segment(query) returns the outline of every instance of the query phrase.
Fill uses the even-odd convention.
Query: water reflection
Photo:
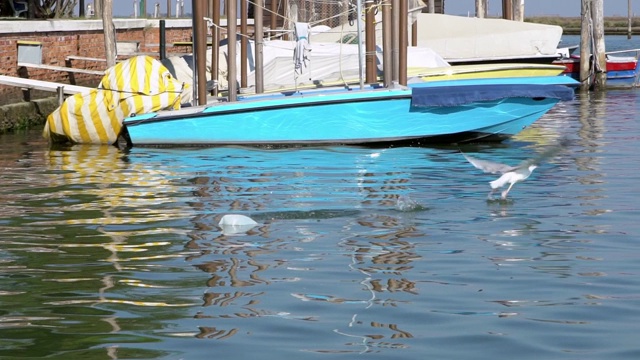
[[[628,166],[636,160],[638,94],[631,92],[615,92],[563,103],[529,130],[503,145],[471,144],[461,150],[512,164],[543,152],[558,139],[567,136],[572,140],[567,150],[547,161],[505,202],[486,202],[487,179],[468,166],[457,147],[378,149],[356,148],[312,148],[269,151],[230,147],[207,149],[133,149],[127,152],[110,147],[78,147],[54,150],[33,139],[7,145],[2,160],[0,229],[0,356],[123,358],[205,358],[214,346],[218,358],[237,358],[239,353],[276,360],[303,352],[343,358],[365,353],[388,358],[466,358],[457,349],[477,346],[487,358],[530,353],[551,358],[568,358],[591,343],[606,346],[600,339],[616,332],[615,349],[633,349],[616,329],[633,325],[628,310],[637,299],[633,251],[636,244],[638,207],[631,195],[639,176]],[[256,226],[234,233],[225,232],[219,222],[227,214],[241,214],[256,220]],[[569,345],[549,342],[549,338],[566,338],[569,333],[582,340]],[[611,358],[606,350],[595,357]]]
[[[277,318],[285,320],[318,322],[323,316],[315,311],[292,312],[290,308],[299,308],[295,301],[322,303],[332,306],[355,306],[364,312],[374,305],[395,307],[404,301],[380,295],[402,292],[417,296],[416,284],[405,276],[414,269],[410,264],[420,258],[411,242],[425,235],[413,225],[407,224],[406,214],[415,214],[428,209],[411,197],[408,185],[415,175],[410,171],[411,163],[390,169],[374,161],[384,155],[385,150],[373,150],[369,153],[343,149],[327,162],[327,150],[313,149],[296,150],[288,153],[273,153],[274,163],[267,161],[255,162],[250,149],[214,149],[205,151],[196,159],[190,159],[188,166],[196,172],[205,167],[205,162],[219,164],[215,167],[208,166],[207,176],[199,175],[187,181],[196,187],[194,202],[190,203],[200,214],[191,219],[194,230],[188,234],[190,240],[185,247],[195,252],[186,258],[195,268],[209,275],[202,299],[202,307],[194,318],[200,320],[198,338],[227,339],[243,334],[242,324],[233,320],[252,318]],[[384,346],[384,338],[412,337],[408,332],[399,329],[401,325],[356,321],[357,313],[344,320],[351,332],[336,330],[336,333],[367,338],[368,346]],[[356,290],[351,298],[333,286],[328,287],[323,283],[315,286],[317,274],[327,270],[359,274],[354,280],[365,293],[365,297]],[[226,235],[217,224],[223,215],[230,212],[246,214],[258,222],[257,226],[238,236]],[[392,334],[371,335],[371,326],[391,330]],[[375,208],[400,215],[370,214],[365,208]],[[343,256],[350,260],[340,265],[334,262]],[[332,352],[337,350],[329,348],[308,351]],[[301,292],[297,288],[309,288],[313,291]],[[234,160],[230,166],[226,164],[230,157]],[[361,331],[362,335],[355,335],[354,330]]]

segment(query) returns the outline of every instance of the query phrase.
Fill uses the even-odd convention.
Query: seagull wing
[[[467,155],[463,154],[464,157],[475,167],[485,172],[494,174],[499,173],[505,173],[511,171],[515,169],[515,167],[500,163],[484,160],[477,159]]]
[[[556,142],[556,144],[547,147],[545,150],[538,154],[533,158],[524,161],[517,167],[527,167],[530,165],[539,165],[547,160],[556,156],[570,145],[570,141],[566,138],[562,138]]]

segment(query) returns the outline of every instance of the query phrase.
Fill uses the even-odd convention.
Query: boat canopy
[[[567,101],[573,99],[574,95],[574,90],[566,86],[560,85],[542,85],[520,84],[497,84],[493,85],[474,85],[458,86],[436,87],[412,87],[412,107],[444,107],[464,105],[477,102],[497,100],[503,98],[511,98],[515,97],[528,98],[552,98]]]

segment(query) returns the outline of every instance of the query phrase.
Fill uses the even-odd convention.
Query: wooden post
[[[513,6],[512,0],[503,0],[502,3],[502,15],[503,19],[512,20],[513,20]]]
[[[103,0],[94,0],[94,11],[97,17],[98,16],[102,16]]]
[[[362,23],[362,0],[356,0],[356,13],[357,15],[355,19],[357,31],[358,49],[359,78],[359,83],[360,89],[364,88],[365,77],[364,60],[363,58],[364,54],[362,40],[362,30],[363,32]]]
[[[485,1],[487,0],[476,0],[476,17],[481,18],[485,18],[486,9],[486,5]]]
[[[376,4],[371,0],[367,0],[365,3],[365,35],[366,73],[366,83],[371,84],[377,82],[376,48],[375,19],[374,13]]]
[[[204,17],[206,10],[206,0],[193,0],[193,30],[194,68],[194,75],[193,79],[194,91],[194,99],[196,104],[201,105],[207,104],[206,93],[206,29]]]
[[[627,38],[630,39],[631,39],[632,35],[632,7],[631,0],[628,0],[628,29]]]
[[[171,0],[167,0],[167,9],[166,18],[170,18],[171,16]]]
[[[590,78],[590,44],[591,34],[589,31],[589,26],[591,14],[590,4],[591,6],[591,0],[581,0],[581,29],[580,52],[580,86],[582,90],[587,90],[591,87]]]
[[[400,1],[399,18],[399,83],[406,86],[408,81],[407,76],[407,65],[408,31],[408,6],[407,1],[402,0]]]
[[[399,26],[398,28],[400,12],[399,14],[400,2],[402,0],[392,0],[392,30],[391,28],[392,36],[392,81],[399,82],[400,77],[399,70]]]
[[[263,44],[264,40],[263,21],[263,14],[264,0],[255,0],[254,15],[254,23],[255,29],[254,33],[255,59],[255,93],[264,93],[264,69],[263,62],[264,57]]]
[[[64,86],[58,86],[57,89],[57,97],[58,105],[61,106],[63,105],[64,101]]]
[[[212,38],[211,61],[211,79],[215,81],[219,80],[219,54],[220,32],[219,28],[220,24],[220,15],[221,11],[220,6],[220,1],[216,0],[210,0],[213,8],[212,11],[212,18],[214,25],[212,29]],[[211,94],[216,97],[218,96],[218,86],[215,86]]]
[[[595,87],[604,89],[606,85],[607,72],[606,67],[606,53],[604,35],[604,0],[592,0],[592,5],[591,9],[593,26],[594,48],[593,50],[595,75]]]
[[[241,60],[241,66],[240,64],[241,73],[240,88],[247,88],[247,76],[248,71],[247,67],[248,51],[248,38],[247,40],[248,32],[247,28],[248,16],[248,7],[247,0],[241,0],[240,8],[241,14],[240,13],[241,23],[240,32],[241,54],[240,58]]]
[[[392,22],[391,7],[390,3],[386,2],[382,4],[382,15],[383,37],[383,76],[384,86],[388,89],[392,83],[391,78],[392,80],[392,30]]]
[[[237,80],[237,43],[237,5],[236,0],[227,0],[226,4],[227,22],[228,55],[228,101],[237,101],[237,91],[238,87]]]
[[[513,20],[523,22],[524,20],[524,0],[513,0]]]
[[[271,0],[270,17],[270,26],[271,32],[269,38],[275,38],[277,27],[277,0]]]
[[[115,27],[113,23],[113,5],[112,0],[102,0],[102,14],[101,12],[104,35],[105,43],[105,55],[108,69],[116,64],[116,50]]]

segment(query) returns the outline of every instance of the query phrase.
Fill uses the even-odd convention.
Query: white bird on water
[[[498,174],[502,174],[499,178],[490,182],[491,191],[488,195],[488,199],[492,199],[493,194],[499,189],[509,183],[509,187],[501,193],[502,199],[506,199],[507,195],[513,186],[517,183],[523,181],[528,178],[541,162],[556,155],[559,152],[570,144],[569,140],[565,138],[561,138],[555,145],[549,147],[544,151],[532,159],[527,160],[516,166],[512,166],[500,163],[484,160],[474,158],[463,153],[463,156],[475,167],[487,173]]]
[[[509,187],[501,193],[502,199],[506,199],[508,193],[515,184],[528,178],[536,167],[538,166],[530,160],[524,162],[517,166],[512,166],[500,163],[484,160],[474,158],[463,153],[464,157],[475,167],[487,173],[495,174],[499,173],[502,175],[497,179],[490,182],[491,190],[488,196],[489,199],[493,199],[493,194],[499,189],[509,183]]]

